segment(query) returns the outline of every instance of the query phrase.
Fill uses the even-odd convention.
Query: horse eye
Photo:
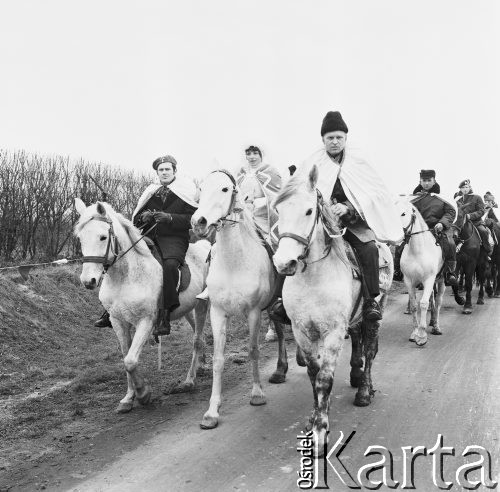
[[[312,214],[312,208],[310,209],[308,209],[306,213],[307,217],[308,216]]]
[[[107,236],[103,235],[101,235],[99,239],[101,240],[99,241],[103,241],[107,239]]]
[[[227,187],[225,187],[221,190],[224,192],[228,192],[229,188]]]
[[[401,215],[401,216],[405,216],[406,214],[404,211]]]

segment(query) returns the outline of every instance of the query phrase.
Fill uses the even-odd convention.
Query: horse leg
[[[466,295],[465,302],[463,310],[463,314],[472,314],[472,306],[471,293],[473,286],[473,278],[476,266],[475,263],[471,261],[471,263],[468,263],[465,268],[465,287]]]
[[[152,318],[144,318],[136,325],[136,329],[131,346],[124,360],[125,367],[132,380],[134,387],[136,397],[140,404],[145,405],[149,403],[151,396],[151,388],[147,382],[139,373],[138,368],[139,358],[144,345],[150,336],[152,329]]]
[[[435,335],[441,335],[442,333],[440,326],[440,310],[442,305],[444,293],[446,288],[443,278],[437,281],[437,292],[434,297],[434,304],[432,314],[432,319],[434,320],[433,327],[431,333]]]
[[[378,335],[379,323],[375,321],[362,321],[362,330],[363,344],[365,359],[365,367],[363,376],[354,401],[354,405],[359,406],[365,406],[369,405],[374,394],[374,392],[371,375],[371,371],[372,363],[378,351]]]
[[[420,320],[415,338],[415,343],[419,346],[424,346],[427,342],[427,334],[426,330],[427,326],[427,313],[429,305],[429,301],[431,294],[433,290],[434,282],[434,278],[427,278],[423,283],[423,292],[419,303],[420,309]]]
[[[123,357],[125,358],[129,350],[131,343],[131,338],[130,327],[114,318],[111,315],[112,326],[118,338]],[[132,379],[130,374],[127,371],[127,382],[128,386],[126,396],[120,400],[119,404],[115,410],[118,413],[126,413],[132,410],[135,393]]]
[[[416,336],[417,336],[418,324],[417,304],[416,299],[416,286],[409,284],[411,285],[407,285],[411,312],[412,316],[412,320],[413,328],[408,341],[415,342]]]
[[[484,305],[484,286],[487,268],[489,267],[487,258],[485,253],[481,251],[479,259],[476,270],[476,274],[477,280],[479,284],[479,290],[477,302],[478,305]]]
[[[269,382],[277,384],[285,382],[286,374],[288,370],[287,353],[284,332],[283,325],[277,322],[273,322],[278,338],[278,357],[277,366],[275,371],[269,379]]]
[[[195,386],[197,373],[201,363],[202,365],[205,357],[204,350],[205,346],[203,330],[206,317],[208,303],[202,301],[197,304],[195,308],[195,316],[190,312],[185,315],[185,318],[191,326],[193,330],[193,351],[191,364],[188,373],[184,382],[179,384],[171,393],[178,393],[192,391]]]
[[[253,383],[252,388],[250,404],[256,406],[263,405],[267,402],[263,391],[260,379],[259,364],[260,351],[259,344],[259,339],[261,324],[261,313],[258,307],[249,312],[248,315],[250,345],[249,356],[252,362]]]
[[[212,390],[209,407],[203,418],[199,426],[203,429],[209,429],[214,428],[218,425],[219,409],[222,401],[221,397],[222,375],[224,363],[224,351],[226,340],[226,333],[228,322],[228,316],[222,309],[216,306],[212,305],[210,312],[210,316],[213,335],[213,344],[214,348],[213,363],[213,375]]]
[[[350,376],[350,383],[352,387],[357,388],[360,386],[363,373],[362,345],[361,322],[357,322],[349,327],[349,332],[351,337],[352,349],[350,363],[351,367]]]

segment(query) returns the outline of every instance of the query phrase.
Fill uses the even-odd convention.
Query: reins
[[[229,219],[228,217],[233,214],[241,213],[242,209],[234,207],[236,201],[236,197],[238,193],[237,184],[235,178],[230,173],[222,169],[213,171],[212,174],[217,172],[225,174],[230,180],[232,184],[232,191],[231,200],[226,215],[218,219],[217,224],[215,227],[215,231],[219,231],[228,223],[233,226],[240,222],[239,220]]]
[[[432,230],[430,229],[421,230],[421,231],[412,232],[414,225],[415,225],[417,216],[414,210],[412,210],[412,216],[409,224],[407,227],[403,227],[404,235],[404,244],[408,244],[412,236],[427,232],[431,232],[432,234]]]

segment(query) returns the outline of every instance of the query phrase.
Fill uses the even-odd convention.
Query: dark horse
[[[486,285],[485,289],[489,297],[500,297],[500,246],[497,241],[500,241],[500,223],[493,222],[490,227],[493,233],[496,238],[496,241],[493,252],[491,256],[492,262],[490,273],[486,278]]]
[[[478,231],[472,222],[468,219],[466,215],[459,211],[458,218],[455,227],[459,229],[459,246],[460,250],[457,254],[457,274],[462,268],[465,276],[465,291],[466,295],[463,310],[464,314],[472,314],[471,290],[472,292],[474,274],[480,287],[478,297],[477,304],[484,304],[484,291],[485,275],[488,262],[487,254],[485,250],[482,246],[481,239]],[[458,288],[454,285],[453,290],[455,298],[459,304],[463,304],[456,298],[464,298],[458,294]]]

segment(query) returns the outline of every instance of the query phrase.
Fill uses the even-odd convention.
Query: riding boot
[[[170,311],[166,309],[161,308],[158,313],[157,320],[152,334],[156,337],[170,334]]]
[[[456,267],[456,261],[452,260],[447,260],[446,259],[444,268],[445,272],[445,285],[452,286],[456,286],[458,285],[458,281],[455,275]]]
[[[269,310],[269,315],[272,320],[284,324],[291,325],[291,321],[287,314],[283,304],[282,295],[282,290],[286,275],[278,275],[276,282],[273,298],[274,299],[271,303]]]
[[[109,312],[105,311],[104,312],[100,318],[94,323],[94,326],[100,328],[108,327],[112,327],[112,325],[110,321],[110,317]]]
[[[382,320],[382,314],[381,309],[377,301],[373,298],[366,298],[363,304],[362,310],[363,318],[366,320],[374,321],[378,321]]]
[[[400,262],[402,254],[404,247],[405,243],[403,243],[395,247],[394,264],[394,269],[393,280],[400,281],[402,281],[404,278],[403,274],[400,269]]]

